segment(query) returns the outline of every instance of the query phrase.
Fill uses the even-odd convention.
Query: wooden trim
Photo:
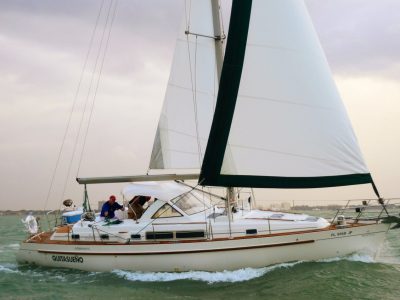
[[[62,227],[58,227],[55,232],[58,233],[69,233],[71,230],[71,226],[60,226]]]
[[[261,245],[241,247],[225,248],[215,249],[191,250],[177,251],[164,252],[166,251],[160,252],[120,252],[122,253],[116,252],[111,253],[93,252],[85,252],[67,251],[45,250],[38,249],[38,253],[55,254],[82,255],[114,255],[112,256],[119,255],[155,255],[178,254],[194,253],[213,252],[232,251],[243,250],[247,250],[252,249],[263,248],[280,247],[285,246],[305,244],[314,243],[316,240],[304,240],[306,241],[286,242],[288,243],[273,244]]]

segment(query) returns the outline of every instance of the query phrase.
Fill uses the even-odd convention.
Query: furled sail
[[[370,183],[372,179],[362,157],[356,138],[345,109],[332,78],[330,70],[304,3],[299,0],[256,0],[250,1],[233,0],[230,25],[215,114],[199,181],[202,185],[254,187],[291,188],[308,188]]]
[[[217,73],[212,6],[211,1],[196,0],[187,2],[186,14],[176,42],[175,51],[168,84],[151,156],[150,169],[200,169],[208,138],[215,106],[218,83]]]

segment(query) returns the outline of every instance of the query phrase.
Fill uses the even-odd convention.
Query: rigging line
[[[219,87],[219,82],[220,78],[218,76],[218,71],[217,60],[215,60],[214,69],[214,75],[213,92],[212,99],[213,111],[213,115],[215,112],[216,104],[217,100],[217,96]]]
[[[195,124],[196,130],[198,149],[199,147],[199,143],[198,136],[199,138],[198,129],[197,114],[196,95],[196,69],[196,65],[197,45],[197,38],[196,36],[195,51],[195,63],[194,61],[195,67],[194,74],[193,76],[192,63],[190,48],[189,35],[186,35],[189,66],[190,77],[192,94],[192,98],[194,105]],[[199,166],[201,166],[201,159],[202,158],[198,157],[199,161]],[[200,156],[200,151],[199,154]]]
[[[195,52],[194,63],[194,98],[193,96],[194,104],[194,109],[195,123],[196,133],[198,152],[199,166],[201,166],[201,159],[202,155],[200,139],[199,130],[198,110],[197,107],[197,57],[198,41],[198,37],[196,36]]]
[[[79,173],[85,148],[88,134],[92,118],[98,90],[104,65],[105,60],[107,53],[108,48],[111,35],[112,29],[116,14],[118,4],[118,0],[116,0],[115,3],[111,21],[105,46],[105,47],[101,64],[94,94],[88,122],[88,123],[84,137],[84,143],[80,155],[77,173],[77,178]]]
[[[160,131],[166,131],[174,133],[178,135],[182,135],[186,137],[195,139],[198,138],[194,135],[177,130],[168,128],[159,127],[160,129]],[[201,140],[207,141],[207,139],[205,138],[201,138]]]
[[[208,188],[209,190],[208,192],[203,189],[196,188],[201,184],[197,184],[196,186],[193,186],[182,181],[176,180],[174,181],[176,182],[191,188],[194,190],[195,190],[208,194],[210,196],[215,197],[221,200],[226,201],[226,198],[217,194],[211,192],[211,188],[210,187]],[[204,187],[203,185],[202,187]]]
[[[111,1],[109,6],[108,9],[107,15],[102,34],[98,51],[96,58],[94,67],[92,75],[90,82],[89,89],[86,98],[84,107],[79,125],[78,130],[78,132],[75,139],[72,158],[71,159],[68,166],[67,176],[64,183],[63,187],[62,198],[65,196],[65,193],[69,177],[70,177],[72,166],[72,164],[74,160],[76,155],[79,138],[81,134],[82,129],[89,99],[90,94],[92,89],[93,83],[95,76],[95,71],[97,67],[105,34],[107,26],[109,21],[109,17],[112,6],[112,5],[114,1],[115,0]]]
[[[63,136],[62,143],[59,150],[54,170],[53,169],[52,177],[49,189],[46,198],[45,202],[44,209],[46,209],[50,196],[51,191],[55,180],[55,176],[59,166],[61,157],[62,150],[64,149],[65,144],[67,135],[70,130],[72,117],[73,113],[75,110],[79,93],[80,93],[81,86],[86,69],[88,63],[89,55],[92,49],[95,33],[96,33],[99,21],[104,4],[104,0],[101,3],[96,19],[94,28],[92,32],[87,53],[84,62],[78,83],[78,85],[74,97],[73,104],[70,111],[68,119],[66,128]]]

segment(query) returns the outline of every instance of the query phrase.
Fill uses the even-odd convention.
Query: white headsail
[[[231,32],[230,27],[217,105],[223,102],[220,113],[217,106],[205,161],[202,168],[204,183],[212,185],[275,187],[312,187],[342,185],[371,182],[370,176],[361,154],[357,141],[344,106],[338,93],[325,57],[303,1],[297,0],[255,0],[245,3],[234,1],[234,6],[243,6],[236,12],[235,21],[244,22]],[[249,20],[245,25],[243,9],[247,6]],[[233,89],[238,84],[238,92],[233,95],[228,91]],[[224,180],[209,179],[207,174],[218,173],[210,176]],[[236,60],[242,54],[242,60]],[[207,162],[207,156],[213,158]],[[236,50],[244,45],[241,51]]]
[[[305,7],[302,1],[294,0],[277,1],[273,0],[254,0],[241,81],[228,142],[230,153],[226,153],[221,172],[223,174],[261,175],[294,177],[339,175],[368,172],[363,160],[353,131],[342,102],[332,78],[330,70]]]
[[[177,39],[171,71],[151,157],[150,169],[200,169],[203,158],[212,121],[218,86],[214,32],[212,9],[212,1],[195,0],[188,2],[184,19]]]

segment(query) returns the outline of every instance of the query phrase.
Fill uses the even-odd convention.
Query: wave
[[[0,252],[7,252],[11,250],[11,251],[18,250],[20,246],[20,244],[18,243],[14,243],[12,244],[0,245]]]
[[[209,284],[221,282],[239,282],[246,281],[257,278],[277,269],[284,268],[290,268],[302,262],[301,261],[297,262],[289,263],[284,263],[262,268],[247,268],[231,271],[214,272],[200,271],[191,271],[178,273],[160,272],[138,272],[118,270],[111,271],[118,276],[130,281],[153,282],[165,282],[181,280],[186,280],[201,281],[209,283]]]
[[[18,243],[12,243],[14,244],[5,245],[5,247],[6,247],[13,250],[18,250],[20,246],[20,244]]]
[[[0,265],[0,273],[4,272],[5,273],[20,273],[19,270],[15,269],[18,267],[16,265],[10,264],[6,264],[4,265]]]
[[[393,247],[390,247],[386,242],[380,249],[377,253],[373,252],[368,252],[368,250],[363,251],[351,254],[351,255],[316,260],[316,262],[329,262],[344,261],[344,260],[348,261],[368,263],[377,263],[394,265],[400,265],[400,258],[398,254],[398,250]]]
[[[341,261],[345,260],[350,261],[368,263],[375,263],[377,262],[372,255],[363,253],[354,253],[354,254],[347,256],[337,257],[322,259],[315,261],[318,262],[327,262],[325,263]]]

